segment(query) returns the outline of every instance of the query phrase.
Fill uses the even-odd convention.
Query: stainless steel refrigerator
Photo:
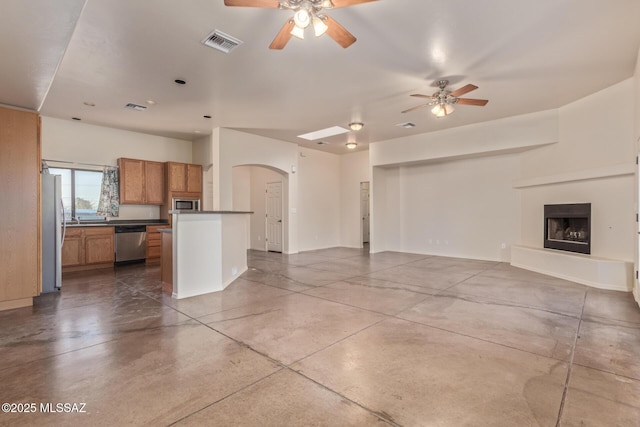
[[[61,176],[48,174],[47,172],[43,172],[41,185],[42,191],[41,205],[42,219],[42,292],[45,293],[60,290],[62,281],[61,262],[61,251],[64,238],[65,225],[64,216],[64,210],[62,202],[62,197]]]

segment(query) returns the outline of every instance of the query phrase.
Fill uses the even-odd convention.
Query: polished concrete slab
[[[288,255],[250,250],[248,257],[249,270],[223,292],[176,301],[161,292],[159,266],[141,264],[64,277],[62,292],[37,297],[33,307],[0,312],[0,401],[37,404],[37,411],[0,413],[0,425],[75,425],[366,426],[637,426],[640,412],[640,310],[630,294],[598,290],[494,262],[394,252],[371,254],[355,248],[331,248]],[[84,404],[81,412],[52,413],[56,403]]]

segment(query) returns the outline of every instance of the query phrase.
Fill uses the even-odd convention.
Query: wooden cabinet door
[[[67,228],[61,252],[62,262],[63,267],[76,266],[85,265],[85,247],[84,228]]]
[[[183,163],[168,162],[167,165],[168,179],[168,183],[169,191],[174,192],[187,192],[187,165]]]
[[[98,227],[86,230],[85,255],[85,264],[112,263],[115,261],[114,250],[114,227]]]
[[[144,188],[145,162],[141,160],[123,158],[119,158],[118,161],[120,177],[119,185],[120,187],[120,204],[144,204],[145,199]]]
[[[30,298],[38,294],[41,273],[40,258],[40,218],[39,214],[40,194],[40,161],[39,116],[35,113],[4,108],[0,108],[0,172],[1,200],[0,209],[1,215],[0,228],[0,302]]]
[[[202,166],[195,164],[187,164],[187,192],[194,193],[202,193]]]
[[[164,204],[164,163],[147,161],[145,163],[145,203],[148,204],[160,205]]]

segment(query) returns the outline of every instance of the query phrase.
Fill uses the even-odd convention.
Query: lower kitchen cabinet
[[[161,253],[161,236],[159,230],[162,229],[170,227],[166,225],[162,225],[146,226],[146,263],[156,263],[160,261]]]
[[[115,260],[114,249],[114,227],[73,227],[66,230],[64,242],[62,249],[62,260],[63,272],[67,272],[112,267]]]

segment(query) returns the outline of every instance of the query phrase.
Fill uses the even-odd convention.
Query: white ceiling
[[[218,125],[337,153],[344,153],[348,138],[357,141],[361,150],[372,142],[559,107],[632,76],[640,43],[640,0],[469,0],[447,1],[415,0],[381,0],[327,12],[359,39],[355,44],[344,50],[326,35],[316,39],[309,33],[304,41],[293,38],[283,51],[268,50],[268,45],[292,12],[281,10],[224,6],[223,0],[85,0],[2,0],[0,19],[0,103],[41,111],[43,115],[67,119],[78,116],[83,122],[190,140],[203,136]],[[454,90],[470,82],[480,87],[465,97],[490,99],[486,107],[458,106],[452,115],[438,120],[425,108],[401,115],[401,111],[421,103],[412,93],[432,94],[435,80],[448,77]],[[300,134],[333,126],[347,126],[352,120],[366,123],[363,131],[324,139],[331,145],[320,146],[295,137]],[[199,43],[216,28],[245,42],[228,55]],[[143,112],[123,109],[128,102],[144,105],[148,99],[157,103]],[[417,126],[407,130],[394,125],[409,121]],[[183,87],[174,83],[177,78],[188,81]]]

